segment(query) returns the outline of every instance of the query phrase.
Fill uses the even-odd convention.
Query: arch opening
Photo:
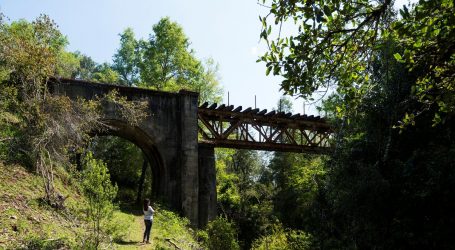
[[[104,143],[107,141],[112,140],[111,145],[115,147],[115,142],[119,142],[123,144],[130,144],[128,155],[124,155],[121,157],[129,157],[132,162],[127,163],[125,167],[133,167],[140,168],[139,171],[143,170],[144,164],[147,163],[146,168],[147,174],[150,179],[144,179],[142,189],[146,191],[150,188],[150,194],[154,199],[163,197],[165,190],[164,183],[165,185],[166,172],[161,155],[153,142],[152,138],[141,129],[138,127],[132,126],[122,121],[114,120],[106,120],[104,121],[110,128],[91,132],[93,137],[102,138],[100,139],[95,139]],[[143,192],[142,197],[136,197],[141,199],[145,196]],[[140,186],[135,186],[137,192]],[[122,172],[128,174],[128,171],[125,170]],[[121,147],[125,148],[125,145],[118,145]],[[137,148],[132,150],[130,146]],[[145,186],[151,183],[151,186]],[[124,158],[122,162],[126,162]],[[119,194],[121,194],[121,190],[119,190]],[[102,147],[104,145],[98,145]],[[134,201],[137,201],[135,197]]]

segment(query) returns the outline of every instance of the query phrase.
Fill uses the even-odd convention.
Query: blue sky
[[[264,44],[259,42],[259,37],[261,26],[258,16],[266,13],[266,9],[258,5],[256,0],[168,0],[164,1],[150,0],[11,0],[0,0],[0,11],[12,20],[25,19],[31,21],[42,13],[47,14],[56,21],[62,33],[66,35],[70,43],[69,50],[73,51],[78,50],[92,58],[99,63],[112,61],[112,57],[119,45],[119,35],[126,27],[132,27],[136,34],[136,38],[147,38],[151,32],[153,24],[157,23],[160,18],[167,16],[181,25],[191,42],[191,46],[196,52],[196,56],[200,59],[212,57],[220,66],[219,74],[224,91],[224,101],[227,102],[227,93],[230,92],[230,104],[254,107],[254,96],[257,96],[257,107],[269,109],[275,107],[281,94],[279,90],[280,77],[265,76],[265,64],[256,62],[257,58],[264,50]],[[302,113],[304,100],[300,99],[293,99],[295,113]],[[316,114],[314,108],[307,105],[304,113]],[[407,1],[399,0],[397,5],[401,6]]]
[[[261,25],[258,18],[260,13],[265,13],[266,9],[258,5],[256,0],[194,0],[190,1],[178,0],[155,1],[137,0],[128,1],[124,0],[64,0],[0,0],[0,10],[11,20],[16,20],[22,18],[31,21],[42,13],[48,14],[59,26],[61,32],[67,36],[70,43],[69,50],[78,50],[90,56],[97,62],[111,62],[112,57],[119,45],[119,34],[127,27],[133,27],[137,38],[147,38],[151,32],[153,24],[157,23],[161,17],[168,16],[181,25],[191,42],[191,46],[196,52],[196,56],[200,59],[211,57],[220,65],[219,73],[224,91],[224,99],[227,103],[227,92],[230,92],[230,104],[246,106],[254,106],[254,96],[257,95],[257,107],[270,109],[275,106],[280,96],[279,87],[280,78],[271,76],[266,77],[264,64],[256,62],[258,56],[263,50],[264,44],[259,43],[259,36]],[[303,100],[295,100],[295,111],[302,113]]]

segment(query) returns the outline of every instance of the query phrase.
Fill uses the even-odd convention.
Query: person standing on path
[[[155,211],[150,205],[150,201],[149,199],[145,199],[143,204],[144,220],[145,225],[145,229],[143,237],[143,243],[147,243],[148,244],[150,243],[149,238],[150,240],[150,236],[153,219],[153,215],[155,212]]]

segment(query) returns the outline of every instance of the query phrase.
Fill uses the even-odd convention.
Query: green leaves
[[[210,222],[207,226],[208,241],[207,244],[208,249],[212,250],[219,249],[227,249],[236,250],[240,249],[238,241],[234,223],[229,222],[226,218],[221,217],[217,217],[217,218]]]
[[[267,63],[266,75],[271,73],[283,75],[282,89],[289,94],[294,93],[305,98],[310,98],[314,91],[323,88],[327,88],[335,78],[341,86],[349,86],[344,81],[354,84],[351,80],[364,79],[364,77],[359,78],[357,74],[349,75],[344,73],[352,71],[362,64],[357,58],[361,58],[368,45],[376,40],[379,33],[369,31],[382,27],[380,20],[382,12],[378,12],[378,16],[369,16],[371,12],[357,14],[356,11],[362,11],[369,8],[373,9],[380,8],[367,1],[355,6],[343,5],[338,1],[317,1],[310,5],[303,1],[294,1],[288,4],[272,0],[273,9],[268,16],[260,18],[264,32],[271,29],[266,20],[272,18],[279,25],[289,19],[293,19],[299,32],[295,36],[282,38],[283,37],[272,38],[270,33],[266,36],[261,34],[261,38],[265,40],[269,46],[269,51],[260,59]],[[360,42],[360,38],[365,39]]]
[[[436,124],[443,121],[443,113],[452,112],[455,110],[454,90],[455,84],[451,76],[455,71],[453,66],[455,63],[454,53],[449,44],[454,44],[454,39],[452,34],[455,29],[455,18],[453,14],[454,5],[453,1],[439,1],[424,2],[423,0],[412,10],[404,8],[400,12],[403,19],[396,22],[393,26],[394,30],[394,34],[404,48],[403,58],[399,61],[405,64],[409,71],[415,74],[417,78],[415,82],[414,93],[415,97],[422,103],[423,109],[414,111],[415,114],[419,114],[423,111],[428,112],[435,112],[433,122]],[[404,117],[403,122],[410,121]],[[437,108],[429,108],[434,105]]]
[[[402,56],[400,55],[402,54],[396,53],[393,55],[396,61],[402,63],[403,63],[407,60],[404,60]],[[409,58],[409,53],[407,53],[405,54],[406,58]]]
[[[150,40],[141,42],[142,60],[140,63],[141,77],[144,85],[152,86],[158,89],[162,89],[173,82],[178,85],[184,85],[189,84],[196,79],[192,77],[199,75],[201,70],[200,62],[195,59],[193,53],[189,48],[189,43],[188,39],[184,33],[182,27],[168,18],[162,18],[157,24],[153,26],[154,35],[150,35]]]
[[[272,68],[274,67],[271,66],[267,67],[266,72],[267,77],[269,75],[271,70],[272,70]]]
[[[94,158],[91,152],[88,152],[84,160],[85,166],[84,170],[82,173],[82,184],[84,191],[89,199],[97,199],[91,201],[98,202],[94,205],[101,209],[107,209],[112,205],[112,201],[115,197],[117,192],[117,187],[111,184],[110,177],[107,166],[101,161]]]
[[[81,181],[83,191],[88,201],[86,209],[87,218],[91,226],[93,244],[96,249],[100,245],[103,229],[103,225],[106,220],[110,219],[113,213],[114,209],[113,201],[117,194],[118,189],[116,185],[112,185],[107,166],[102,161],[94,159],[91,152],[88,152],[84,159],[84,168]]]
[[[440,105],[432,100],[435,92],[448,104],[448,110],[455,110],[455,84],[453,79],[455,58],[452,46],[454,42],[455,18],[453,14],[454,5],[453,1],[438,0],[434,1],[421,1],[411,8],[405,6],[399,11],[401,18],[393,16],[391,1],[380,2],[364,0],[343,4],[338,0],[324,1],[314,1],[309,4],[306,0],[285,2],[277,0],[270,0],[268,5],[273,6],[268,15],[260,18],[264,35],[260,36],[269,44],[269,50],[260,60],[266,63],[266,74],[274,73],[283,76],[281,87],[288,94],[294,94],[310,99],[314,92],[335,85],[339,93],[343,95],[346,103],[352,108],[345,112],[352,112],[371,87],[375,80],[370,73],[375,59],[386,50],[398,48],[392,53],[384,55],[403,64],[419,78],[413,84],[426,91],[415,92],[417,98],[423,105],[423,110],[430,111],[429,105]],[[297,34],[292,37],[275,37],[267,31],[274,25],[288,24],[286,20],[294,20]]]
[[[119,77],[122,83],[127,85],[132,86],[138,83],[139,79],[139,63],[140,59],[139,46],[139,42],[135,39],[133,30],[131,28],[127,28],[120,36],[120,47],[117,52],[113,57],[113,63],[112,68],[119,73]]]
[[[21,91],[31,96],[43,96],[43,85],[48,77],[55,75],[57,68],[60,53],[62,52],[67,43],[66,39],[57,28],[57,26],[47,15],[42,15],[31,23],[24,20],[16,21],[9,24],[0,19],[0,57],[2,62],[1,66],[7,68],[23,81],[15,84],[21,85]]]
[[[324,5],[323,10],[324,10],[324,14],[327,16],[331,16],[331,12],[332,13],[329,7],[330,6]]]
[[[190,47],[190,43],[181,26],[177,23],[172,21],[167,17],[161,19],[157,24],[153,26],[153,33],[149,35],[149,40],[138,40],[137,63],[139,69],[140,79],[139,85],[145,87],[168,91],[177,91],[181,89],[186,89],[196,91],[202,93],[201,97],[201,101],[215,100],[220,98],[221,88],[219,87],[218,66],[210,59],[203,63],[195,57],[194,52]],[[266,36],[266,31],[264,30],[264,36]]]

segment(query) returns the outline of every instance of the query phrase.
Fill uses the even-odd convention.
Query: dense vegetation
[[[312,236],[311,248],[324,249],[451,249],[450,232],[454,225],[453,209],[455,204],[450,201],[454,195],[455,185],[454,137],[453,88],[455,72],[454,35],[455,19],[453,13],[454,1],[420,1],[410,6],[403,6],[399,11],[393,10],[393,1],[273,1],[264,1],[270,5],[270,14],[261,18],[263,29],[261,35],[271,48],[261,59],[267,63],[268,71],[283,76],[282,89],[289,93],[316,98],[315,92],[320,91],[328,96],[321,108],[332,116],[337,132],[335,151],[324,164],[325,175],[319,180],[316,195],[310,200],[309,213],[300,225]],[[274,37],[273,28],[292,23],[298,26],[298,33],[288,37]]]
[[[336,132],[333,153],[324,156],[289,153],[222,149],[216,149],[218,218],[201,231],[188,233],[186,221],[166,212],[159,215],[171,225],[180,225],[160,232],[163,237],[189,234],[179,244],[192,237],[197,237],[200,242],[187,244],[187,248],[233,249],[451,249],[453,244],[455,175],[454,98],[455,27],[454,2],[446,0],[423,1],[395,10],[392,1],[338,1],[297,1],[263,0],[261,4],[271,12],[260,19],[263,26],[261,36],[270,48],[259,60],[266,63],[267,73],[283,76],[282,88],[287,94],[300,96],[309,100],[322,97],[319,110],[326,115]],[[111,63],[96,64],[90,57],[77,52],[66,52],[66,39],[47,16],[41,16],[32,23],[24,21],[0,22],[0,162],[19,163],[39,173],[44,186],[40,202],[57,211],[73,206],[74,201],[62,193],[61,180],[72,182],[84,175],[84,180],[75,192],[87,199],[82,208],[88,215],[84,241],[94,248],[107,241],[103,236],[116,234],[96,212],[117,213],[112,200],[123,205],[150,195],[150,171],[140,149],[123,139],[110,137],[90,138],[88,131],[100,125],[100,101],[115,102],[129,114],[128,120],[132,123],[141,121],[141,103],[128,104],[114,93],[93,102],[75,101],[49,96],[44,84],[50,76],[68,77],[172,91],[184,88],[200,92],[201,101],[220,101],[220,92],[216,64],[211,59],[203,62],[196,58],[181,27],[165,17],[155,25],[148,39],[136,39],[132,29],[126,29],[120,36],[120,46]],[[78,153],[86,156],[81,173],[75,170],[73,159]],[[284,97],[278,101],[277,109],[292,113],[292,104]],[[286,37],[278,32],[281,26],[292,26],[296,33]],[[169,246],[159,243],[156,248]]]

